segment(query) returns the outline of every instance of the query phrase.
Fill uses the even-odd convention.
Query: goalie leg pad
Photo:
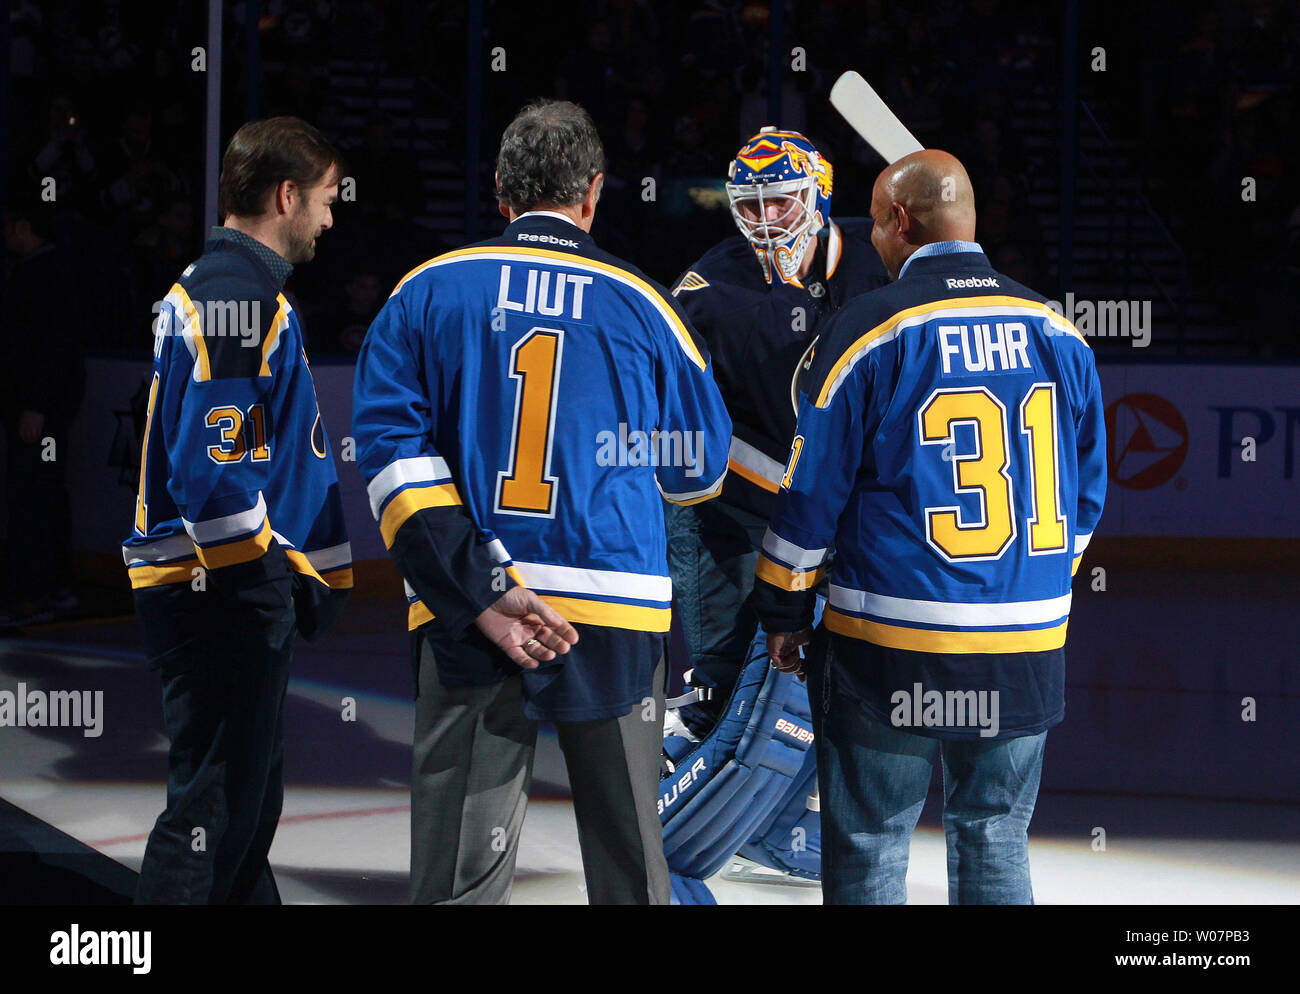
[[[820,814],[815,805],[809,806],[817,791],[815,750],[809,750],[804,767],[791,782],[789,788],[764,824],[760,825],[748,843],[739,850],[740,855],[764,866],[806,879],[821,880]]]
[[[671,905],[716,905],[716,900],[704,881],[670,872],[671,896]]]
[[[685,747],[682,742],[666,741],[665,752],[672,760],[672,768],[662,780],[658,807],[664,829],[664,843],[670,871],[701,881],[716,872],[744,843],[761,830],[774,831],[777,816],[796,779],[803,779],[811,761],[813,738],[806,691],[796,678],[773,669],[767,661],[765,642],[761,637],[752,644],[748,660],[721,719],[703,740]],[[782,827],[788,842],[791,830]]]
[[[821,872],[820,831],[820,814],[813,799],[818,790],[815,749],[809,749],[804,758],[804,764],[792,780],[784,796],[746,844],[739,851],[739,855],[772,869],[786,872],[801,878],[819,880]],[[787,710],[811,728],[812,719],[806,684],[796,681],[786,701]],[[766,643],[761,632],[756,642]]]

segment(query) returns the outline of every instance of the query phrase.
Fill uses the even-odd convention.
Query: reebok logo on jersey
[[[533,242],[564,246],[577,249],[579,247],[577,242],[572,240],[560,238],[549,234],[538,235],[527,233],[518,233],[516,237],[519,241]]]
[[[988,277],[970,277],[972,278],[958,279],[949,278],[944,281],[948,289],[959,289],[983,287],[1001,287],[996,278]]]

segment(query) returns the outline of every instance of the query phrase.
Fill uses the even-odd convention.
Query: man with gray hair
[[[682,504],[709,499],[721,490],[731,428],[703,346],[667,293],[629,265],[597,248],[589,234],[603,179],[603,149],[588,113],[570,102],[544,101],[525,106],[501,138],[496,194],[509,225],[500,237],[429,260],[405,276],[371,326],[359,357],[353,408],[358,461],[382,536],[405,578],[416,681],[416,720],[412,782],[412,903],[507,903],[531,778],[538,719],[555,723],[571,786],[590,903],[669,903],[669,881],[657,808],[665,681],[664,648],[672,601],[660,496]]]

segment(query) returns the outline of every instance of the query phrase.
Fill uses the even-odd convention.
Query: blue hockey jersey
[[[974,243],[939,243],[916,252],[894,284],[851,302],[828,324],[808,379],[780,493],[758,566],[754,605],[767,631],[791,631],[807,625],[812,594],[834,551],[825,621],[847,666],[862,642],[887,651],[857,653],[873,664],[857,674],[865,701],[885,719],[890,707],[878,698],[888,682],[918,679],[928,690],[1000,689],[1004,700],[1003,731],[1022,735],[1059,721],[1063,705],[1063,653],[1071,596],[1071,577],[1101,515],[1106,483],[1104,412],[1092,352],[1080,333],[1039,295],[996,272]]]
[[[136,598],[166,597],[169,607],[151,615],[173,617],[181,628],[194,598],[218,594],[268,620],[295,603],[299,630],[310,639],[321,633],[341,608],[352,585],[351,559],[336,474],[304,350],[301,326],[277,279],[240,234],[217,228],[203,255],[183,273],[162,302],[154,328],[154,359],[140,458],[140,479],[133,528],[122,549]],[[203,584],[192,582],[206,571]]]
[[[569,654],[524,675],[527,705],[534,716],[580,721],[620,714],[647,695],[670,617],[671,591],[661,499],[690,504],[717,495],[725,477],[730,423],[711,374],[706,350],[667,294],[631,267],[597,248],[589,235],[559,215],[534,211],[512,222],[501,237],[435,258],[405,276],[375,319],[359,356],[354,396],[354,428],[359,464],[385,544],[406,577],[410,626],[437,638],[459,638],[483,610],[517,582],[535,589],[581,631],[581,639]],[[468,648],[435,654],[444,683],[480,684],[507,676],[507,668],[468,666]]]
[[[795,425],[796,412],[792,387],[796,373],[827,321],[847,300],[888,284],[888,275],[870,240],[871,219],[847,218],[830,222],[808,249],[816,254],[810,272],[801,283],[766,282],[751,245],[738,234],[712,247],[678,279],[671,291],[710,350],[716,379],[733,422],[729,475],[720,499],[764,518],[770,516]]]

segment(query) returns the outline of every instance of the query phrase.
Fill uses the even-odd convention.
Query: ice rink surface
[[[1106,593],[1077,588],[1070,630],[1066,722],[1049,733],[1043,785],[1029,839],[1035,895],[1040,904],[1255,904],[1300,902],[1300,678],[1296,673],[1297,621],[1286,590],[1292,578],[1265,574],[1145,573],[1112,576]],[[413,707],[401,604],[372,600],[353,603],[335,632],[317,646],[298,644],[287,708],[286,801],[271,856],[286,903],[405,903],[409,844],[409,765]],[[0,689],[103,690],[103,734],[88,738],[75,728],[0,728],[0,796],[134,870],[164,798],[166,741],[161,731],[158,677],[143,666],[135,620],[129,617],[46,625],[0,640]],[[532,797],[523,832],[513,901],[522,904],[585,904],[576,830],[563,764],[553,733],[542,727]],[[912,903],[946,903],[946,868],[937,775],[913,845],[908,884]],[[734,881],[719,875],[708,882],[720,904],[820,904],[820,889]],[[1245,698],[1255,700],[1255,721],[1242,720]],[[346,698],[355,701],[356,721],[341,718]]]

